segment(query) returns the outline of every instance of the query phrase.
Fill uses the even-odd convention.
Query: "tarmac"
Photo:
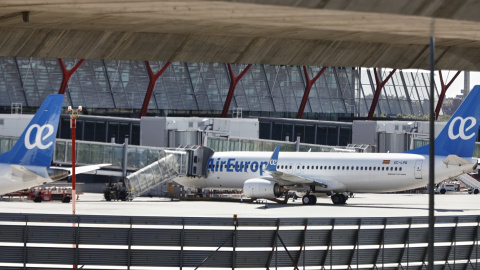
[[[164,216],[187,217],[231,217],[235,214],[241,217],[281,218],[294,217],[383,217],[406,216],[428,216],[428,194],[355,194],[355,197],[348,200],[346,205],[333,205],[329,197],[319,197],[316,205],[302,205],[301,200],[289,200],[288,204],[279,204],[264,200],[252,203],[242,202],[188,201],[182,201],[177,199],[141,197],[137,198],[132,201],[107,201],[103,198],[103,194],[88,193],[80,195],[75,205],[76,215],[108,215],[131,216]],[[451,216],[464,215],[480,215],[480,196],[462,192],[439,195],[435,195],[435,215]],[[25,213],[72,214],[72,203],[63,203],[56,201],[36,203],[26,199],[15,198],[11,199],[3,198],[0,202],[0,213]]]

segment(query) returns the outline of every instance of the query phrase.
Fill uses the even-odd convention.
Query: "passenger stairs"
[[[478,194],[480,190],[480,184],[479,180],[468,174],[464,174],[459,176],[456,179],[462,182],[466,185],[472,188],[472,192],[475,194]]]
[[[180,176],[206,176],[208,160],[214,153],[212,149],[201,146],[187,146],[171,150],[164,150],[158,160],[147,166],[127,176],[125,180],[125,185],[128,195],[127,199],[131,200],[146,193],[160,185],[173,179]]]

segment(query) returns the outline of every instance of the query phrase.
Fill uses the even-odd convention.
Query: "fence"
[[[0,269],[72,269],[72,264],[84,269],[144,269],[148,267],[166,267],[170,269],[198,269],[205,268],[232,269],[240,268],[275,269],[419,269],[426,268],[428,217],[356,218],[213,218],[149,217],[25,214],[11,214],[1,213],[0,218]],[[436,218],[435,239],[435,269],[478,269],[478,236],[480,216],[440,216]]]

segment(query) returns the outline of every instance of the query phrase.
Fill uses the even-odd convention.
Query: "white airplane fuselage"
[[[19,190],[48,183],[53,181],[49,176],[48,171],[46,167],[34,166],[23,166],[19,169],[15,169],[15,165],[7,164],[0,164],[0,195]],[[36,172],[34,174],[28,172]]]
[[[364,153],[300,152],[279,152],[277,171],[300,176],[309,179],[317,179],[327,187],[316,186],[315,191],[352,192],[385,192],[406,190],[427,186],[429,177],[429,161],[428,156],[400,153],[396,154],[392,153],[381,154],[377,153]],[[268,173],[264,169],[271,155],[271,152],[220,152],[214,154],[210,160],[208,177],[183,177],[174,180],[183,185],[198,188],[223,189],[242,189],[245,181],[249,179],[262,178],[268,178]],[[458,165],[447,165],[444,161],[448,158],[444,156],[435,156],[435,183],[472,171],[477,161],[474,157],[469,160],[472,164]],[[302,190],[301,185],[291,186],[291,190]],[[289,184],[278,182],[282,185]]]

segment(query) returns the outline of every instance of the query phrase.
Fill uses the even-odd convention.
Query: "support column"
[[[146,115],[148,108],[149,103],[156,83],[158,79],[165,71],[170,65],[171,63],[170,61],[166,63],[162,69],[156,73],[153,73],[152,69],[150,65],[149,61],[145,61],[146,64],[149,77],[149,84],[145,96],[141,110],[140,114],[140,118]]]
[[[438,120],[438,118],[440,111],[441,107],[442,107],[446,92],[451,85],[455,80],[457,78],[461,71],[457,71],[456,73],[450,81],[446,85],[443,79],[442,72],[443,71],[439,70],[439,74],[441,86],[441,92],[435,110],[435,120]]]
[[[386,78],[385,80],[381,81],[378,75],[377,70],[378,69],[374,68],[374,72],[376,84],[376,88],[374,96],[369,112],[368,116],[368,120],[372,120],[377,106],[381,91],[386,83],[393,75],[397,69],[393,69],[390,73]]]
[[[77,63],[75,65],[71,70],[67,70],[62,59],[60,58],[59,57],[59,62],[61,67],[63,76],[61,85],[58,93],[61,94],[65,94],[68,83],[70,79],[73,74],[81,65],[85,60],[86,59],[82,59]]]
[[[301,119],[303,116],[304,111],[309,97],[309,94],[313,85],[318,79],[325,71],[328,67],[323,67],[316,76],[312,79],[309,77],[306,66],[303,66],[303,69],[305,77],[306,85],[303,97],[297,113],[297,119]]]
[[[221,117],[226,119],[231,102],[233,98],[234,92],[237,84],[240,80],[252,66],[252,64],[250,64],[237,76],[234,75],[230,63],[228,63],[228,68],[230,79],[230,85],[228,94],[224,104]]]

